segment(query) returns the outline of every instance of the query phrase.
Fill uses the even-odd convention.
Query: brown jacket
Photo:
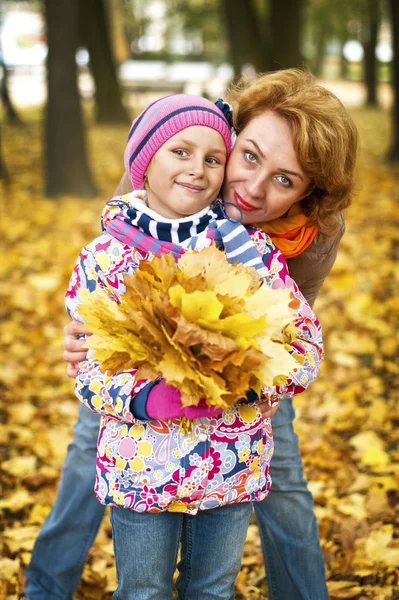
[[[339,243],[345,231],[345,226],[343,216],[341,215],[339,232],[333,237],[326,237],[318,235],[306,250],[298,256],[287,260],[290,275],[295,281],[312,308],[324,281],[331,269],[335,261]],[[121,195],[131,192],[133,188],[127,175],[125,172],[115,192],[115,195]]]
[[[312,307],[325,279],[329,273],[336,259],[339,243],[345,231],[345,221],[341,213],[339,232],[333,237],[328,237],[317,235],[308,248],[301,254],[291,259],[287,259],[287,263],[290,275],[294,279],[304,296]]]

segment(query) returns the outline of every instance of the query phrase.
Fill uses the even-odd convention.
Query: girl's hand
[[[166,384],[163,378],[157,384],[153,386],[149,393],[146,405],[146,411],[150,418],[155,419],[166,420],[184,417],[189,419],[218,417],[224,412],[222,408],[209,407],[202,399],[197,406],[182,407],[180,397],[180,391],[176,388]]]
[[[85,326],[77,321],[73,320],[64,327],[64,346],[63,359],[68,363],[67,368],[67,375],[72,378],[75,378],[78,372],[78,363],[86,358],[87,348],[84,347],[85,339],[78,339],[78,336],[86,335],[91,335],[85,328]]]

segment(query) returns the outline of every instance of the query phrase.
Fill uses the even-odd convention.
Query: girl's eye
[[[279,175],[278,177],[277,175],[277,180],[285,187],[290,188],[288,187],[292,187],[292,182],[289,178],[284,175]]]
[[[213,157],[208,157],[207,156],[206,161],[208,164],[215,165],[220,164],[220,161],[217,159]]]
[[[245,151],[244,154],[247,161],[251,163],[256,163],[257,161],[257,159],[256,155],[249,151]]]
[[[176,149],[172,151],[179,156],[184,157],[188,156],[188,154],[187,150],[181,149]]]

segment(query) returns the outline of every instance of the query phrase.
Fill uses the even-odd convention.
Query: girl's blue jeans
[[[147,512],[141,513],[121,508],[111,508],[111,519],[117,570],[118,587],[113,596],[114,600],[172,600],[172,582],[180,540],[182,540],[182,553],[179,565],[180,573],[177,580],[178,600],[234,600],[234,581],[240,569],[243,549],[252,511],[251,503],[241,503],[199,512],[194,516],[174,512],[151,513]]]
[[[271,464],[272,486],[271,491],[265,501],[253,504],[260,532],[268,583],[270,600],[328,600],[324,569],[323,557],[320,547],[312,497],[307,488],[296,435],[293,430],[294,410],[290,401],[284,400],[272,420],[275,443],[275,453]],[[73,441],[69,447],[58,490],[56,501],[38,536],[27,571],[27,580],[26,594],[29,600],[70,600],[81,576],[87,553],[95,537],[104,513],[104,508],[94,496],[96,442],[100,418],[81,405]],[[223,555],[214,560],[213,568],[217,569]],[[190,578],[190,573],[185,573],[185,578]]]

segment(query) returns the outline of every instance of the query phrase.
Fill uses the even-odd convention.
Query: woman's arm
[[[323,351],[321,327],[316,317],[294,281],[289,275],[286,262],[280,251],[275,248],[268,237],[265,236],[265,245],[260,249],[264,257],[264,262],[269,271],[269,275],[266,279],[266,284],[275,289],[290,289],[293,296],[292,304],[296,315],[295,328],[295,336],[288,341],[291,354],[297,362],[297,367],[290,373],[287,383],[272,387],[265,387],[263,391],[266,397],[270,399],[271,403],[276,402],[284,398],[293,396],[304,391],[316,376],[323,357]]]
[[[306,250],[296,257],[287,260],[287,265],[291,276],[297,284],[301,292],[312,308],[317,296],[326,278],[334,265],[336,258],[339,244],[345,230],[345,223],[341,215],[339,231],[334,237],[326,237],[318,236]]]

